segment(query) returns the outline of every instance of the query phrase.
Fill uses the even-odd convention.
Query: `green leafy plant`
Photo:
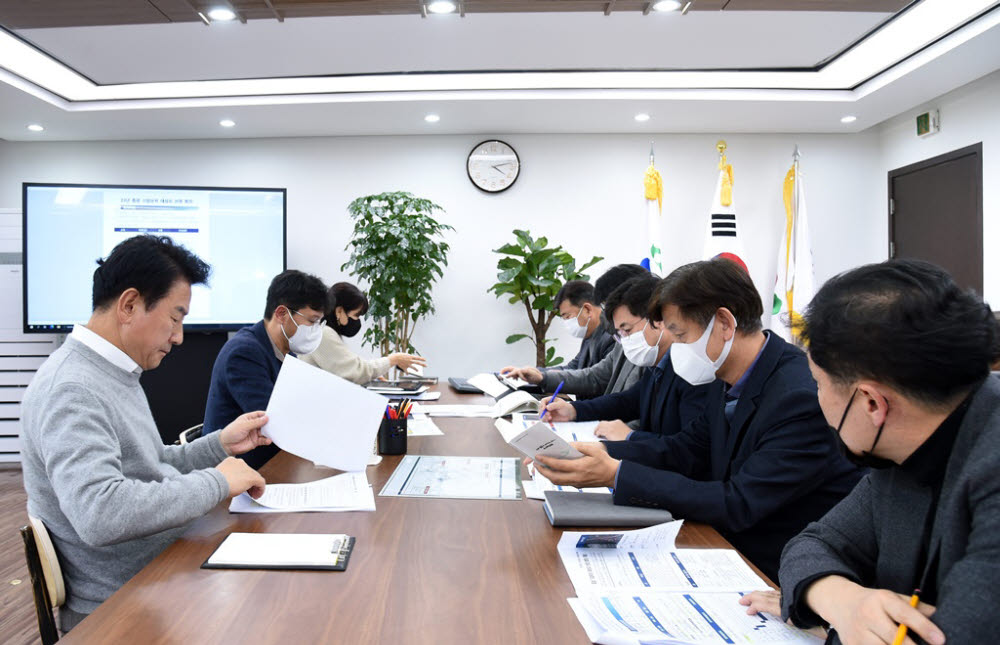
[[[536,365],[549,367],[563,363],[563,358],[555,355],[555,347],[546,345],[553,341],[546,337],[551,323],[558,314],[555,308],[555,298],[564,283],[571,280],[588,280],[589,276],[582,272],[604,258],[595,256],[578,269],[572,255],[559,246],[549,248],[546,236],[534,240],[528,231],[513,230],[517,243],[508,243],[492,252],[505,256],[497,262],[498,282],[488,289],[498,297],[507,295],[510,304],[522,303],[527,313],[531,330],[530,334],[514,334],[506,337],[506,343],[511,344],[524,339],[531,339],[536,349]]]
[[[443,233],[454,229],[435,220],[432,213],[444,210],[435,203],[406,192],[388,192],[357,198],[347,208],[354,222],[353,238],[344,249],[350,249],[350,257],[340,268],[368,283],[369,313],[375,322],[364,334],[364,343],[385,355],[395,352],[415,353],[416,349],[410,342],[419,319],[434,311],[431,290],[433,283],[442,276],[450,246],[440,238]]]

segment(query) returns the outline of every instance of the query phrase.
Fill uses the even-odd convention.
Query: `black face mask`
[[[840,452],[846,459],[856,466],[877,469],[884,469],[897,465],[892,461],[887,459],[876,457],[872,453],[881,436],[885,423],[880,426],[872,445],[869,451],[863,451],[861,455],[854,454],[842,439],[841,432],[844,422],[858,390],[856,388],[850,398],[839,423],[835,431],[836,438]]]
[[[357,319],[348,317],[348,321],[345,325],[341,325],[335,318],[333,328],[339,334],[344,337],[353,337],[360,331],[361,325],[360,319]]]

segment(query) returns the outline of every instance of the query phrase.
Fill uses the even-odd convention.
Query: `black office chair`
[[[198,424],[181,432],[177,441],[175,441],[175,445],[181,445],[189,443],[202,436],[203,424]]]
[[[43,523],[37,518],[29,516],[29,524],[20,529],[25,548],[26,561],[32,586],[40,637],[43,645],[51,645],[59,640],[59,634],[52,609],[62,606],[65,602],[65,585],[54,546]]]

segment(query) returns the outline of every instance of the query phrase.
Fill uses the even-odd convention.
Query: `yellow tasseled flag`
[[[662,177],[658,170],[651,164],[645,172],[644,179],[645,199],[649,200],[656,199],[660,213],[662,214],[663,182]]]
[[[733,172],[732,165],[728,164],[724,153],[720,160],[718,168],[723,174],[720,196],[720,202],[722,206],[732,206],[733,184]]]

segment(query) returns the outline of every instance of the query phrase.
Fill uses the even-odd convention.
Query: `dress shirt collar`
[[[78,324],[73,327],[70,337],[93,350],[110,363],[128,373],[141,374],[142,370],[136,362],[123,351],[106,339],[83,325]]]

